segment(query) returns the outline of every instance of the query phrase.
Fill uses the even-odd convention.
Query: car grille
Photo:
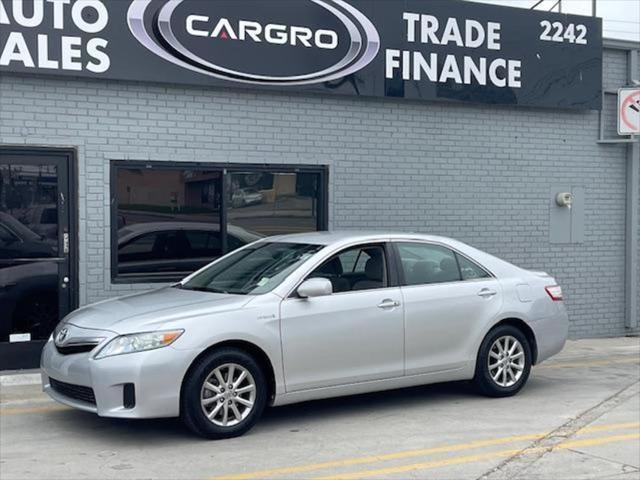
[[[83,386],[75,385],[59,381],[52,378],[49,378],[50,385],[53,390],[58,393],[69,398],[82,401],[94,405],[96,404],[95,396],[92,388]]]
[[[65,355],[76,354],[81,353],[90,352],[97,346],[99,342],[93,343],[72,344],[65,346],[61,346],[55,345],[56,349],[60,354]]]

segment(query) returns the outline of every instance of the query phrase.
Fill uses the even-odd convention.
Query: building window
[[[256,172],[244,171],[228,174],[229,182],[228,234],[233,237],[233,231],[251,231],[263,236],[313,231],[318,228],[318,203],[320,184],[320,177],[317,173],[307,172]],[[231,250],[241,245],[233,245],[231,240],[230,244]]]
[[[112,163],[112,279],[118,282],[164,282],[180,279],[228,252],[266,236],[326,229],[326,170],[322,167],[273,167],[238,165],[191,164],[162,162],[144,163],[116,161]]]

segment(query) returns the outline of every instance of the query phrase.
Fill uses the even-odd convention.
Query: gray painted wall
[[[108,82],[5,76],[0,80],[0,144],[74,146],[79,150],[80,302],[84,304],[150,286],[110,284],[109,204],[109,159],[326,164],[330,166],[330,228],[366,228],[420,231],[456,237],[526,268],[551,272],[565,288],[573,338],[624,334],[625,169],[626,149],[625,145],[597,145],[598,113],[482,106],[259,93]],[[550,244],[550,188],[562,184],[584,188],[584,243]],[[616,88],[626,82],[626,60],[624,52],[606,51],[604,68],[606,88]]]

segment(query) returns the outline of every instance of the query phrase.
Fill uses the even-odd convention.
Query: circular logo
[[[343,0],[298,0],[294,2],[278,0],[218,0],[214,2],[204,2],[196,0],[133,0],[128,11],[128,26],[135,38],[146,48],[158,56],[180,67],[205,75],[236,82],[269,85],[299,85],[320,83],[344,77],[362,69],[374,59],[380,49],[380,39],[376,28],[366,16]]]

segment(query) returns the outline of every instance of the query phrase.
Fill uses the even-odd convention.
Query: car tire
[[[530,373],[532,362],[531,348],[527,339],[520,329],[511,325],[501,325],[491,330],[485,337],[478,352],[474,381],[476,388],[481,394],[491,397],[504,397],[513,396],[521,390],[526,383]],[[510,355],[508,351],[512,349],[514,353]]]
[[[196,362],[189,371],[183,383],[181,398],[181,420],[192,432],[209,439],[220,439],[236,437],[242,435],[251,429],[262,415],[267,402],[268,391],[265,374],[260,366],[251,355],[239,349],[233,348],[224,348],[210,352]],[[240,379],[241,374],[244,379],[233,388],[228,388]],[[229,372],[232,376],[232,382],[229,382]],[[221,385],[219,379],[224,380]],[[249,408],[248,403],[253,404]]]

